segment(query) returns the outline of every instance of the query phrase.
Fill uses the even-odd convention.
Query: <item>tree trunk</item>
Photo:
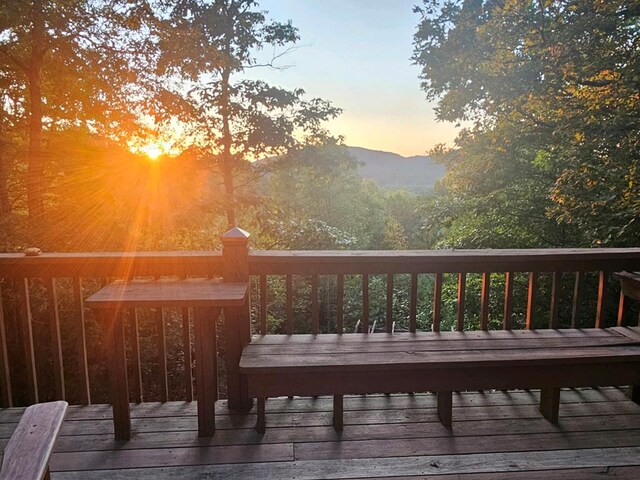
[[[42,151],[42,103],[39,72],[35,76],[29,75],[29,85],[31,105],[29,121],[29,140],[28,159],[27,182],[27,203],[30,220],[36,218],[43,214],[44,206],[43,202],[44,178],[44,165]]]
[[[0,217],[11,213],[11,205],[8,193],[8,174],[9,170],[7,154],[5,148],[7,142],[3,140],[4,138],[3,124],[4,119],[0,119]]]
[[[29,61],[27,74],[29,86],[30,107],[28,128],[29,138],[27,180],[27,203],[30,222],[39,217],[44,213],[44,163],[42,147],[42,121],[43,113],[42,109],[41,74],[43,61],[46,50],[44,20],[41,1],[34,0],[32,7],[32,18],[33,22],[31,44],[31,53]]]
[[[221,99],[222,103],[221,107],[222,121],[223,147],[221,167],[225,190],[225,207],[228,224],[228,228],[230,229],[236,226],[234,186],[233,176],[234,170],[233,159],[231,149],[232,142],[230,128],[229,93],[230,67],[224,67],[222,71],[221,94]]]
[[[6,157],[6,152],[3,151],[4,144],[0,141],[0,215],[6,215],[11,213],[11,204],[9,199],[8,190],[8,161]]]

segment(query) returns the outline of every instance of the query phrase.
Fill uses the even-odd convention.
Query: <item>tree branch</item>
[[[20,69],[24,72],[27,72],[27,66],[19,59],[10,53],[2,47],[0,47],[0,53],[4,55],[8,58]]]
[[[267,67],[272,68],[278,70],[285,70],[290,68],[294,65],[286,65],[278,66],[274,65],[274,62],[288,54],[298,50],[299,46],[293,46],[286,49],[282,52],[278,54],[273,55],[269,62],[261,64],[257,64],[249,65],[242,66],[243,69],[262,68]]]

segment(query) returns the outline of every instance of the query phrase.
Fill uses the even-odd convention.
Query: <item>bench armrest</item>
[[[28,479],[39,480],[43,479],[48,471],[48,465],[53,446],[65,416],[68,404],[62,401],[36,404],[27,408],[21,418],[15,431],[6,445],[0,471],[0,480],[9,480]]]

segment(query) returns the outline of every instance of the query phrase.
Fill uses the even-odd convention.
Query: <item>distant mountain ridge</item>
[[[421,193],[432,190],[435,184],[445,173],[445,166],[434,163],[429,156],[417,156],[405,157],[394,153],[374,150],[358,147],[347,146],[346,148],[361,164],[358,168],[361,178],[371,179],[383,189],[404,189],[416,193]]]

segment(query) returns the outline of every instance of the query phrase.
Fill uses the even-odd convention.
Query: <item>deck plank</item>
[[[528,471],[535,470],[541,472],[565,469],[569,465],[580,468],[637,466],[640,461],[640,447],[597,449],[499,453],[443,456],[426,455],[403,457],[336,460],[322,460],[226,465],[209,465],[182,467],[83,472],[52,475],[53,480],[94,480],[106,478],[146,480],[168,478],[175,480],[201,480],[215,478],[223,478],[227,480],[243,480],[249,478],[271,478],[297,480],[379,478],[398,476],[432,476],[477,473]]]
[[[81,471],[180,466],[189,465],[200,465],[271,462],[293,461],[293,443],[281,443],[278,444],[194,447],[120,450],[58,453],[52,457],[50,466],[52,471],[64,471],[83,470]]]
[[[415,480],[422,478],[433,480],[531,480],[545,477],[564,480],[640,479],[640,407],[627,398],[625,388],[563,389],[560,422],[556,426],[544,420],[538,410],[539,391],[490,392],[453,394],[455,422],[453,430],[446,429],[437,420],[433,394],[345,396],[345,431],[337,434],[332,427],[331,397],[268,400],[270,427],[263,436],[255,432],[255,413],[244,415],[228,414],[224,400],[216,405],[218,428],[212,438],[197,437],[196,403],[131,404],[133,437],[127,443],[113,440],[109,405],[71,406],[55,446],[51,461],[53,480],[101,480],[112,479],[169,480],[217,478],[269,478],[305,480],[377,478]],[[0,447],[5,444],[24,409],[0,409]]]
[[[436,422],[428,424],[420,423],[372,425],[352,425],[340,435],[330,426],[269,428],[264,435],[258,434],[253,428],[233,430],[218,431],[214,437],[204,438],[195,438],[193,431],[162,432],[142,433],[133,436],[131,440],[123,445],[116,445],[112,438],[102,435],[62,436],[56,443],[55,452],[74,452],[112,450],[116,448],[120,450],[149,448],[153,449],[208,446],[244,445],[283,443],[328,442],[358,440],[377,440],[450,437],[452,432]],[[560,427],[535,419],[477,420],[456,423],[455,437],[476,436],[493,436],[505,431],[512,435],[569,432],[601,432],[635,430],[640,429],[640,415],[613,415],[594,417],[578,417],[561,420]]]
[[[417,394],[413,395],[399,394],[386,395],[372,394],[348,396],[344,397],[344,410],[370,410],[432,408],[436,406],[434,394]],[[511,405],[535,405],[539,403],[539,392],[535,390],[497,391],[484,393],[474,392],[464,392],[453,397],[454,408],[468,406]],[[197,414],[196,402],[186,402],[174,401],[165,403],[155,402],[147,402],[139,404],[131,404],[131,418],[151,417],[155,418],[193,416]],[[562,389],[562,404],[578,403],[628,401],[628,388]],[[291,399],[284,397],[268,399],[270,412],[279,411],[288,412],[331,411],[333,404],[332,396],[323,397],[295,397]],[[70,406],[65,421],[112,419],[112,407],[106,403],[82,406]],[[17,423],[25,408],[19,407],[0,410],[0,423]],[[228,416],[229,414],[226,401],[216,401],[216,416]]]

